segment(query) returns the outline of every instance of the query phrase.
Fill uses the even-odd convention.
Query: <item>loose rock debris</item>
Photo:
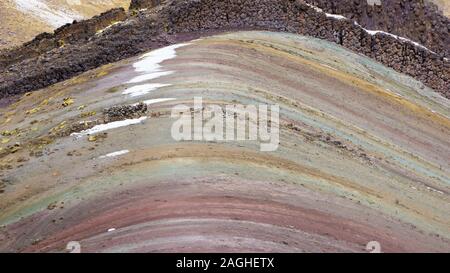
[[[140,117],[147,112],[147,105],[141,102],[142,103],[140,103],[136,105],[125,105],[115,106],[108,108],[104,109],[103,113],[105,117],[105,121],[108,122],[118,121],[121,120]]]
[[[75,102],[73,98],[69,97],[65,98],[64,97],[62,105],[63,107],[67,107],[71,105]]]

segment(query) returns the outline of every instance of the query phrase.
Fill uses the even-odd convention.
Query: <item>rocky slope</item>
[[[446,97],[450,97],[450,65],[446,57],[448,48],[441,45],[448,40],[448,32],[441,35],[439,31],[430,42],[434,49],[443,49],[436,53],[414,41],[381,31],[375,31],[365,28],[352,19],[329,13],[304,1],[275,0],[243,1],[213,1],[207,0],[195,1],[149,1],[133,1],[133,11],[125,15],[126,19],[113,25],[109,15],[65,28],[70,37],[71,29],[84,29],[83,35],[76,34],[70,39],[61,38],[57,33],[53,35],[42,35],[21,48],[4,52],[0,56],[1,71],[0,78],[0,96],[4,97],[38,89],[69,78],[82,72],[111,62],[135,55],[146,50],[170,44],[174,42],[230,30],[259,29],[303,34],[328,40],[370,57],[398,71],[414,77]],[[441,18],[438,13],[434,17],[417,17],[424,19],[425,24],[435,18]],[[111,26],[99,31],[98,24],[103,26],[111,23]],[[426,28],[420,34],[429,33],[430,29]],[[417,32],[413,30],[408,35],[413,35]]]
[[[330,13],[343,15],[357,22],[365,28],[375,30],[383,30],[401,36],[408,38],[421,44],[436,52],[441,52],[448,57],[450,54],[450,37],[449,32],[450,24],[450,20],[438,11],[437,7],[425,1],[415,1],[405,0],[395,1],[389,0],[367,1],[341,0],[308,0],[306,1],[321,8]]]
[[[0,215],[0,252],[65,252],[69,241],[78,241],[82,252],[365,252],[368,241],[378,241],[383,252],[450,252],[450,238],[450,101],[450,65],[448,59],[448,18],[427,1],[383,0],[324,1],[318,0],[131,0],[130,9],[116,8],[89,19],[60,27],[51,33],[43,33],[21,46],[0,52]],[[171,113],[175,105],[186,105],[186,113],[197,114],[206,108],[192,106],[195,97],[202,97],[204,105],[259,104],[280,105],[280,120],[270,125],[279,127],[278,150],[261,152],[262,141],[177,141],[173,138]],[[76,10],[63,8],[60,2],[49,0],[43,14],[64,18]],[[220,117],[239,119],[238,114],[221,112]]]
[[[55,29],[67,23],[71,23],[75,20],[80,20],[87,19],[110,9],[120,7],[127,8],[129,4],[129,0],[99,0],[94,1],[82,0],[2,0],[0,3],[0,49],[19,45],[30,40],[35,36],[42,32],[51,32]]]
[[[450,16],[450,2],[447,0],[432,0],[433,3],[437,5],[440,10],[442,10],[444,15],[448,17]]]
[[[69,241],[79,241],[82,252],[347,252],[365,252],[368,241],[379,241],[382,252],[450,252],[450,171],[450,102],[414,79],[331,42],[291,33],[251,31],[212,36],[163,48],[89,71],[71,79],[25,95],[15,103],[0,109],[1,148],[0,153],[0,252],[64,252]],[[193,98],[201,96],[204,104],[278,104],[281,108],[279,150],[261,153],[259,141],[175,141],[171,135],[173,106],[183,104],[196,114],[203,108],[193,108]]]

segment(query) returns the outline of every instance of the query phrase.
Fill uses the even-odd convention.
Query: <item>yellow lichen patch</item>
[[[37,113],[40,109],[41,108],[37,107],[26,111],[26,115],[29,115]]]
[[[96,77],[98,78],[103,77],[109,74],[110,73],[109,69],[113,66],[111,64],[108,64],[104,65],[93,72],[94,74],[95,72],[95,76],[92,77]]]
[[[87,106],[84,105],[82,105],[77,108],[78,110],[82,110]]]
[[[68,122],[64,121],[62,122],[58,125],[55,127],[50,130],[52,131],[56,131],[61,130],[65,128],[67,123]]]
[[[67,107],[71,105],[75,102],[73,98],[69,97],[65,98],[64,97],[62,105],[63,107]]]
[[[11,118],[9,117],[5,119],[3,123],[4,124],[6,124],[10,122],[11,120]]]
[[[92,111],[88,112],[84,112],[79,115],[81,116],[79,117],[84,118],[96,115],[96,111]]]
[[[68,122],[64,121],[62,122],[56,126],[51,129],[50,128],[50,133],[56,133],[64,129],[65,127],[66,129],[67,123]]]
[[[2,138],[1,143],[4,144],[8,143],[10,140],[9,138]]]
[[[88,78],[86,76],[82,75],[81,76],[75,77],[70,80],[69,79],[70,85],[78,85],[84,83],[88,81]]]
[[[9,136],[13,135],[15,130],[11,131],[6,130],[2,132],[1,135],[4,136]]]
[[[96,76],[97,77],[99,78],[105,76],[109,74],[107,71],[101,71],[97,73]]]
[[[88,141],[91,142],[95,142],[97,139],[97,137],[95,136],[89,136]]]
[[[58,47],[63,48],[65,46],[65,42],[62,38],[61,40],[58,40],[57,44],[58,42]]]

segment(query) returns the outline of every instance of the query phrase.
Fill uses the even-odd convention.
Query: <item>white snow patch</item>
[[[151,84],[146,84],[134,86],[129,88],[125,90],[122,94],[126,95],[130,95],[131,97],[135,97],[144,95],[152,91],[162,87],[170,86],[170,84],[164,84],[155,83]]]
[[[140,61],[136,62],[133,66],[137,72],[142,72],[147,74],[138,76],[130,80],[128,83],[136,83],[148,80],[157,78],[162,76],[169,75],[173,73],[173,71],[163,71],[160,63],[173,58],[176,57],[176,49],[185,46],[189,44],[177,44],[155,50],[147,53],[142,56]]]
[[[189,44],[177,44],[169,46],[163,48],[157,49],[147,53],[141,56],[142,61],[135,63],[134,66],[138,72],[151,72],[160,71],[161,66],[159,64],[164,61],[176,57],[176,49],[185,46]]]
[[[143,102],[144,104],[149,105],[158,103],[163,102],[177,100],[174,98],[160,98],[156,99],[153,99],[147,100]]]
[[[346,17],[341,15],[333,14],[325,13],[327,17],[332,18],[334,18],[338,20],[344,20],[348,18]]]
[[[114,157],[122,155],[129,153],[129,150],[120,150],[122,151],[118,151],[107,154],[99,157],[99,159],[109,158],[110,157]]]
[[[106,231],[110,232],[115,231],[117,229],[113,228],[111,228]]]
[[[73,12],[60,9],[56,9],[51,7],[47,5],[46,1],[42,0],[14,0],[17,8],[23,12],[39,18],[53,27],[58,27],[68,23],[71,23],[75,20],[79,20],[84,18],[82,16]]]
[[[134,119],[130,119],[112,122],[110,123],[97,125],[90,129],[85,130],[78,133],[72,133],[71,136],[80,137],[105,131],[130,125],[138,124],[147,119],[147,117],[139,117],[141,118]]]

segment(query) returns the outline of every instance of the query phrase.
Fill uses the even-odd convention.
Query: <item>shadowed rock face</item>
[[[449,33],[450,19],[439,12],[436,6],[426,1],[394,0],[381,0],[379,5],[372,5],[364,0],[360,1],[348,0],[307,0],[305,1],[319,7],[330,13],[343,15],[356,21],[367,29],[382,30],[414,40],[426,46],[436,52],[442,52],[446,57],[450,56],[450,37]]]
[[[72,79],[24,96],[16,103],[0,110],[1,124],[0,247],[0,252],[64,252],[68,241],[80,241],[82,252],[195,252],[238,251],[263,252],[364,252],[368,241],[379,241],[383,252],[449,252],[450,238],[448,207],[450,187],[449,143],[450,121],[449,102],[417,81],[358,54],[353,53],[331,42],[293,34],[252,31],[217,35],[162,49],[93,70]],[[281,110],[279,150],[261,153],[258,141],[229,142],[175,141],[170,135],[174,120],[170,116],[172,107],[181,104],[191,107],[195,96],[203,97],[204,104],[278,104]],[[112,127],[108,117],[115,121],[125,118],[139,121],[123,127]],[[106,123],[113,129],[85,135],[82,130],[91,130]]]
[[[386,33],[371,32],[364,29],[351,20],[328,15],[306,4],[302,1],[273,0],[245,1],[218,1],[203,0],[199,1],[169,1],[158,8],[131,14],[127,20],[115,25],[100,35],[95,35],[86,40],[68,45],[16,63],[11,63],[11,58],[17,55],[7,52],[0,56],[0,63],[5,64],[0,79],[0,96],[4,97],[41,88],[77,75],[82,72],[111,62],[135,55],[140,52],[176,42],[230,30],[257,29],[304,34],[335,42],[356,52],[364,54],[398,71],[414,77],[443,95],[449,98],[449,61],[437,53],[433,53],[424,47]]]
[[[153,8],[156,6],[160,5],[163,1],[164,0],[132,0],[130,4],[130,9],[140,9]]]
[[[0,48],[6,48],[20,45],[25,42],[29,41],[38,34],[44,32],[51,32],[55,29],[67,23],[71,23],[75,20],[79,20],[87,19],[113,8],[127,8],[130,2],[129,0],[103,0],[99,1],[81,0],[2,0],[0,3]]]
[[[1,62],[4,67],[26,60],[63,47],[69,44],[76,44],[86,42],[93,36],[97,35],[106,28],[114,24],[122,21],[126,19],[127,15],[123,8],[118,8],[116,9],[112,9],[88,20],[67,24],[56,29],[53,33],[43,33],[35,37],[32,41],[25,43],[20,47],[9,49],[3,57],[3,62]]]

